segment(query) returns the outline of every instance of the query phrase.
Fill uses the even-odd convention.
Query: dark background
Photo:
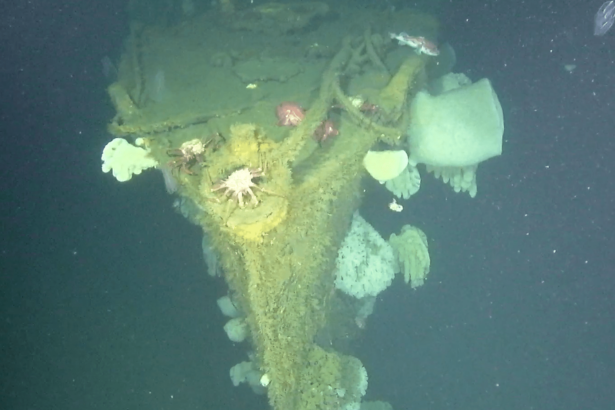
[[[479,194],[474,200],[458,194],[423,173],[423,187],[400,215],[373,211],[384,208],[378,199],[367,201],[363,215],[386,235],[408,221],[422,228],[429,237],[433,269],[425,286],[413,292],[398,283],[382,295],[357,353],[371,375],[367,399],[386,399],[397,409],[608,409],[615,400],[615,301],[613,210],[615,203],[615,104],[615,30],[600,38],[592,35],[593,15],[602,1],[463,1],[442,3],[439,12],[445,28],[442,39],[452,43],[458,55],[457,69],[475,79],[490,77],[503,106],[506,126],[504,155],[478,167]],[[0,408],[7,409],[61,408],[65,409],[128,408],[168,409],[265,408],[246,387],[233,388],[227,375],[230,366],[245,359],[244,349],[230,344],[220,326],[225,322],[214,303],[226,286],[204,274],[199,231],[173,212],[159,174],[147,173],[124,186],[100,172],[100,152],[109,138],[104,126],[114,114],[106,96],[100,61],[106,54],[116,60],[128,27],[124,1],[32,1],[0,5],[0,173],[0,315]],[[572,74],[562,69],[564,64],[578,65]]]

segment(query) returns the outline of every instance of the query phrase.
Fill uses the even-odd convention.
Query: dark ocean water
[[[473,80],[490,77],[503,106],[506,125],[504,155],[478,167],[479,195],[473,200],[424,175],[424,186],[401,215],[377,212],[383,204],[368,201],[361,212],[386,236],[404,222],[414,223],[429,234],[432,270],[424,287],[416,291],[395,285],[383,294],[356,353],[369,371],[370,385],[366,399],[389,400],[395,409],[551,410],[610,409],[615,401],[615,222],[615,32],[599,38],[592,35],[593,14],[602,1],[463,1],[456,1],[439,8],[445,29],[442,37],[454,45],[459,60],[456,70],[466,72]],[[228,377],[229,367],[244,359],[244,349],[230,345],[221,329],[224,321],[212,301],[225,293],[225,286],[205,276],[200,248],[200,232],[173,212],[159,174],[145,174],[124,187],[100,172],[100,151],[109,138],[104,127],[114,113],[106,96],[100,61],[106,54],[116,59],[128,30],[124,1],[32,1],[0,6],[0,86],[0,174],[0,320],[0,409],[158,409],[265,408],[247,388],[233,388]],[[577,64],[573,74],[564,70],[564,64]]]

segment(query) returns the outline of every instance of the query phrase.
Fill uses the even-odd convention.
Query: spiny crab
[[[206,140],[200,139],[194,139],[184,142],[179,148],[167,150],[167,155],[174,157],[168,164],[171,169],[191,175],[195,175],[190,169],[196,164],[202,164],[204,160],[206,149],[211,142],[221,137],[219,134],[215,134]]]
[[[240,207],[243,208],[244,204],[243,198],[246,194],[250,196],[252,205],[254,206],[258,205],[258,201],[252,189],[255,188],[261,191],[266,192],[252,181],[252,179],[264,175],[263,171],[259,168],[250,168],[246,167],[237,170],[232,173],[226,178],[215,184],[211,189],[212,192],[225,189],[224,196],[230,195],[232,199],[236,199]]]

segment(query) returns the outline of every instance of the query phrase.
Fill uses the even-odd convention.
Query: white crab
[[[243,208],[244,204],[243,198],[246,193],[251,197],[251,203],[255,206],[259,203],[252,189],[252,188],[256,188],[262,191],[262,189],[251,180],[253,179],[262,176],[264,172],[259,168],[247,168],[247,167],[235,171],[232,173],[225,179],[212,186],[211,191],[217,191],[221,189],[226,189],[224,193],[225,197],[230,194],[232,198],[236,199],[240,207]]]

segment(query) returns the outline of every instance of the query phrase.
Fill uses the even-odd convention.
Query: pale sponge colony
[[[386,181],[385,185],[387,189],[400,199],[408,199],[420,189],[421,181],[421,177],[418,170],[415,166],[409,165],[396,177]]]
[[[366,371],[359,359],[350,356],[342,359],[342,371],[344,375],[342,379],[342,385],[346,387],[339,387],[335,390],[337,394],[343,401],[347,402],[340,407],[343,410],[360,410],[361,404],[361,399],[366,393],[368,385],[368,376]]]
[[[375,296],[390,285],[395,275],[397,266],[394,253],[391,247],[370,224],[366,221],[355,211],[350,229],[346,236],[338,253],[336,261],[335,282],[336,288],[349,295],[359,298],[367,296]]]
[[[361,405],[360,410],[393,410],[392,406],[387,402],[379,401],[366,401],[361,403]]]
[[[404,225],[399,235],[392,234],[389,239],[389,243],[393,249],[398,260],[400,268],[404,275],[405,282],[410,284],[413,289],[417,287],[422,286],[430,269],[430,258],[428,250],[428,244],[426,235],[419,229],[410,225]]]
[[[112,171],[113,176],[120,182],[124,182],[130,180],[133,175],[138,175],[144,170],[157,167],[158,163],[155,159],[149,156],[149,151],[143,148],[132,145],[124,139],[120,138],[115,138],[106,145],[103,151],[101,158],[103,162],[102,167],[102,171],[106,173]]]

